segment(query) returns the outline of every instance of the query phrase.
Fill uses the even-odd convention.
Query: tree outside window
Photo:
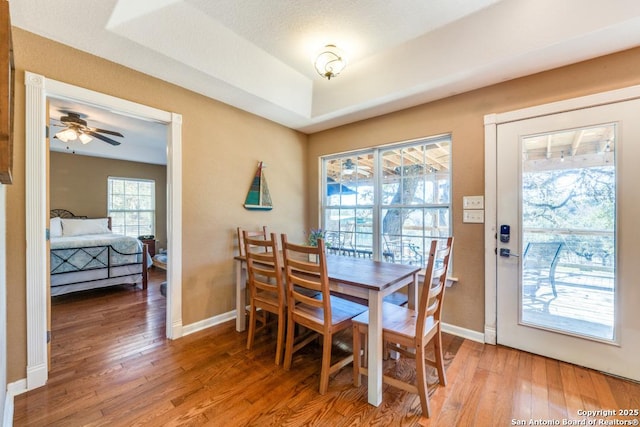
[[[340,255],[365,257],[392,262],[424,266],[426,259],[425,251],[432,239],[445,238],[451,234],[450,219],[450,164],[451,142],[450,135],[372,149],[362,152],[323,158],[323,172],[325,179],[322,190],[324,195],[322,208],[323,224],[331,251]]]

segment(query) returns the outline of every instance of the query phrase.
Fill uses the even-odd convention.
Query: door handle
[[[519,255],[517,254],[511,253],[510,249],[506,248],[500,248],[499,255],[502,257],[519,257]]]

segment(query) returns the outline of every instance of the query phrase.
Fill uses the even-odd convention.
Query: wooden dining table
[[[403,288],[407,288],[408,304],[409,308],[415,308],[418,294],[418,273],[421,267],[375,261],[369,259],[332,255],[327,255],[327,269],[331,291],[361,298],[367,300],[370,313],[369,317],[368,340],[368,403],[378,407],[382,401],[383,344],[382,339],[382,302],[384,297]],[[236,331],[244,331],[246,326],[246,267],[245,258],[241,256],[235,256],[236,284]]]

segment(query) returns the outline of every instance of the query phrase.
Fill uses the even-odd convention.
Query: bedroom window
[[[434,239],[445,240],[451,233],[451,135],[444,135],[410,142],[379,147],[359,152],[322,157],[322,227],[326,232],[325,240],[330,252],[344,256],[367,257],[383,261],[424,266],[430,241]]]
[[[108,177],[108,214],[112,219],[112,231],[115,233],[135,237],[143,235],[155,235],[155,181],[150,180],[126,178]]]

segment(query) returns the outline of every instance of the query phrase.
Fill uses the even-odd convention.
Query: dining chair
[[[261,230],[247,230],[249,237],[254,238],[260,238],[266,241],[268,237],[267,226],[262,226]],[[245,229],[241,227],[237,227],[237,234],[239,254],[241,257],[246,255],[243,239],[243,232]]]
[[[383,382],[400,389],[419,395],[423,414],[428,418],[430,414],[425,362],[436,367],[440,385],[447,386],[443,360],[441,334],[441,315],[450,255],[453,243],[453,237],[448,237],[446,246],[438,248],[438,240],[433,240],[430,247],[427,266],[420,300],[416,311],[411,309],[386,302],[382,304],[383,340],[385,351],[393,350],[401,355],[416,359],[416,372],[415,383],[409,383],[389,375],[383,375]],[[362,341],[366,350],[369,311],[353,318],[353,339],[354,359],[353,366],[354,384],[360,387],[361,375],[368,375],[367,369],[361,362],[362,349]],[[434,345],[435,360],[425,360],[425,348],[432,341]]]
[[[245,246],[243,239],[243,233],[245,229],[241,227],[237,227],[238,252],[240,257],[245,257],[246,253]],[[258,230],[247,230],[249,237],[257,239],[267,240],[268,236],[267,230],[267,226],[262,226],[262,228]],[[245,297],[248,301],[249,295],[249,288],[247,284]],[[249,314],[248,310],[245,310],[246,314]]]
[[[257,330],[256,326],[259,309],[262,314],[262,326],[258,329],[262,329],[268,326],[267,313],[274,313],[277,317],[277,334],[275,364],[280,365],[282,358],[285,334],[285,291],[283,282],[281,261],[278,255],[278,246],[276,233],[272,233],[265,239],[251,237],[249,231],[242,231],[247,267],[247,283],[250,295],[249,304],[249,326],[247,340],[247,349],[251,350]]]
[[[324,239],[319,239],[316,247],[299,245],[288,242],[286,234],[282,234],[282,244],[287,294],[287,307],[288,316],[284,365],[285,370],[291,369],[294,353],[316,339],[318,335],[322,335],[322,358],[319,393],[324,395],[328,388],[329,376],[351,362],[354,358],[352,353],[331,363],[333,335],[352,326],[351,319],[367,310],[367,307],[330,294]],[[296,336],[296,325],[302,326],[307,331]]]

